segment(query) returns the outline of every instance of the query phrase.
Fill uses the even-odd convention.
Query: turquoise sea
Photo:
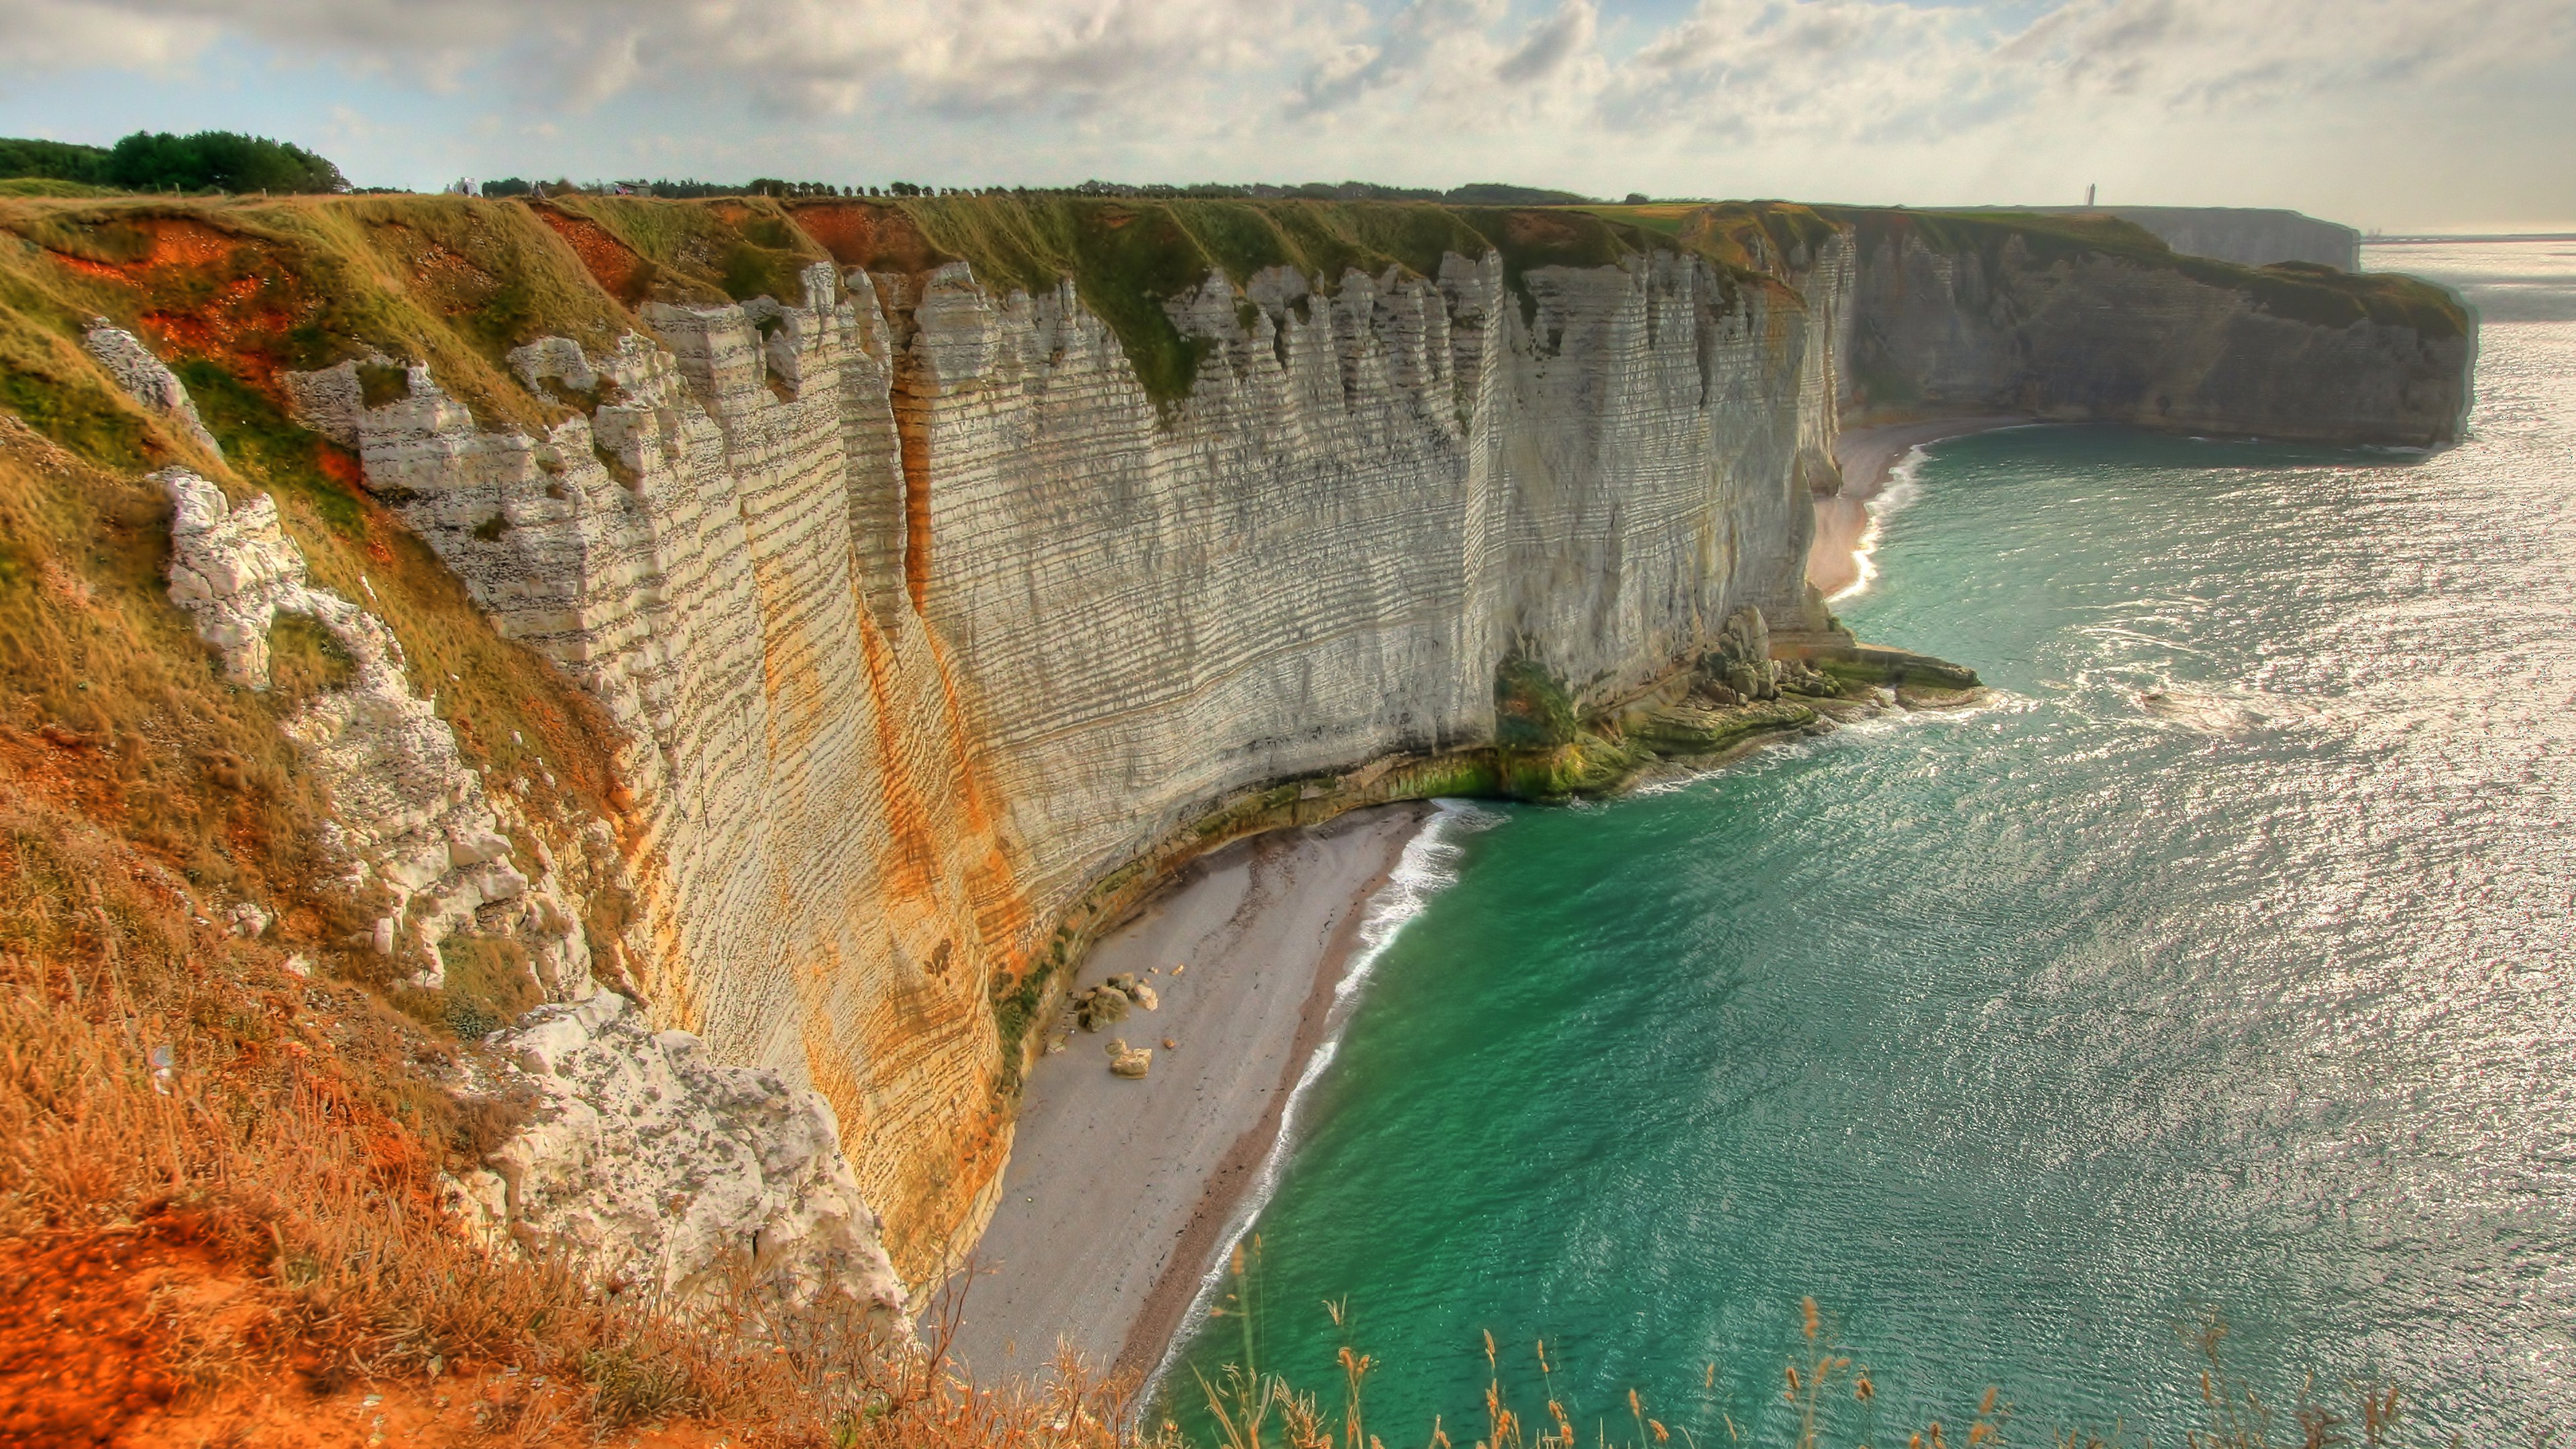
[[[2399,1387],[2402,1441],[2523,1442],[2526,1428],[2576,1432],[2576,245],[2388,249],[2370,260],[2460,285],[2486,314],[2471,439],[2430,459],[2050,428],[1942,443],[1889,495],[1868,590],[1836,607],[1865,636],[1973,664],[1999,692],[1981,711],[1870,723],[1662,790],[1577,809],[1485,808],[1447,818],[1441,888],[1373,964],[1336,1052],[1302,1100],[1277,1190],[1257,1218],[1250,1318],[1211,1320],[1164,1381],[1175,1406],[1196,1397],[1191,1371],[1241,1357],[1247,1327],[1262,1365],[1338,1398],[1340,1345],[1372,1355],[1369,1430],[1394,1447],[1481,1435],[1490,1330],[1507,1392],[1544,1424],[1536,1341],[1581,1437],[1632,1437],[1626,1393],[1697,1444],[1795,1442],[1783,1385],[1805,1295],[1877,1391],[1867,1406],[1835,1387],[1833,1443],[1897,1443],[1935,1417],[1959,1431],[1992,1384],[2024,1444],[2076,1425],[2172,1443],[2205,1419],[2194,1325],[2224,1318],[2223,1364],[2288,1416],[2302,1394],[2343,1405],[2356,1384]]]

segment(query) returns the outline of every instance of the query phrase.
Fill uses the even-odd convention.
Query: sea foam
[[[1457,838],[1501,825],[1508,817],[1461,799],[1438,799],[1431,817],[1406,845],[1385,884],[1367,900],[1358,943],[1335,986],[1324,1038],[1307,1060],[1283,1105],[1278,1130],[1247,1193],[1235,1209],[1183,1320],[1164,1349],[1136,1402],[1141,1405],[1151,1402],[1165,1374],[1204,1321],[1224,1281],[1232,1254],[1277,1191],[1294,1141],[1297,1121],[1308,1094],[1332,1064],[1363,987],[1404,927],[1426,909],[1432,898],[1457,881],[1456,867],[1463,854]]]

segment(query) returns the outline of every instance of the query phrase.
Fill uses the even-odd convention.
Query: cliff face
[[[420,368],[404,400],[332,413],[333,374],[296,378],[309,414],[356,445],[370,481],[444,556],[506,631],[561,659],[634,733],[623,770],[644,925],[615,948],[660,1010],[704,1036],[719,1059],[790,1066],[832,1098],[904,1268],[925,1273],[978,1221],[1008,1140],[994,1093],[1007,1062],[988,995],[1028,973],[1057,923],[1095,884],[1246,786],[1490,738],[1496,664],[1518,648],[1597,695],[1646,681],[1749,602],[1786,619],[1802,611],[1808,486],[1830,423],[1805,311],[1782,289],[1727,287],[1706,263],[1666,253],[1623,268],[1536,273],[1526,314],[1495,259],[1451,258],[1437,278],[1348,274],[1329,297],[1284,268],[1252,277],[1245,310],[1220,276],[1174,306],[1186,332],[1210,344],[1190,397],[1158,409],[1107,328],[1065,288],[995,297],[957,262],[918,278],[811,267],[800,306],[647,307],[664,349],[635,338],[597,360],[548,344],[514,358],[532,387],[616,395],[540,439],[486,432]]]
[[[2295,267],[2221,271],[2113,250],[2079,250],[2016,234],[1949,235],[1903,218],[1880,217],[1856,227],[1859,261],[1848,311],[1839,411],[1847,424],[1944,415],[2013,414],[2045,420],[2114,422],[2170,430],[2355,444],[2432,447],[2456,440],[2474,340],[2463,326],[2442,324],[2443,298],[2372,291],[2377,279],[2342,279]]]
[[[2350,271],[2359,270],[2359,230],[2285,209],[2263,208],[2161,206],[2112,206],[2099,208],[2039,207],[2044,214],[2073,216],[2096,215],[2116,217],[2152,233],[2175,252],[2253,267],[2300,261]]]
[[[1708,648],[1748,604],[1781,628],[1814,622],[1803,577],[1813,492],[1833,488],[1832,435],[1844,417],[2001,410],[2296,437],[2432,441],[2457,415],[2467,353],[2455,317],[2320,318],[2342,284],[2282,278],[2306,315],[2269,310],[2256,273],[2194,274],[2121,234],[1950,237],[1887,218],[1748,207],[1682,218],[1295,207],[688,207],[651,203],[550,212],[458,202],[369,224],[426,320],[348,334],[265,380],[307,427],[355,453],[368,490],[432,547],[502,633],[555,661],[615,722],[614,852],[586,938],[591,968],[728,1063],[768,1067],[828,1098],[898,1271],[918,1284],[972,1242],[1001,1174],[1024,1029],[1083,930],[1188,851],[1340,799],[1464,788],[1445,760],[1495,741],[1499,678],[1561,683],[1579,711],[1606,707]],[[579,297],[510,293],[512,271],[577,259]],[[122,318],[173,357],[203,342],[139,304]]]

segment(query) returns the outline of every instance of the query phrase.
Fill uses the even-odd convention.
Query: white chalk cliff
[[[1158,409],[1107,327],[1062,288],[995,295],[958,262],[919,276],[810,267],[797,304],[644,309],[653,330],[596,353],[550,339],[511,357],[530,390],[599,401],[542,436],[486,430],[420,366],[403,401],[367,408],[350,365],[293,381],[306,419],[359,449],[369,484],[436,548],[505,632],[557,658],[622,724],[640,918],[616,951],[663,1023],[699,1033],[716,1059],[775,1068],[831,1099],[868,1201],[886,1215],[899,1264],[918,1277],[972,1241],[1008,1146],[993,992],[1036,966],[1060,917],[1099,882],[1246,786],[1489,738],[1497,662],[1517,650],[1595,694],[1650,679],[1750,602],[1782,620],[1801,615],[1810,484],[1829,470],[1833,382],[1817,311],[1785,288],[1746,286],[1691,258],[1663,252],[1612,268],[1532,271],[1526,312],[1497,257],[1451,257],[1436,277],[1262,273],[1238,296],[1220,275],[1171,309],[1182,330],[1212,343],[1190,397]]]
[[[983,196],[956,200],[349,202],[348,228],[242,234],[293,281],[210,354],[178,319],[196,293],[190,252],[131,269],[136,327],[218,389],[195,397],[137,334],[70,315],[87,356],[143,405],[146,456],[172,502],[169,593],[237,684],[296,691],[283,723],[333,807],[328,844],[373,928],[314,948],[436,988],[453,960],[452,1023],[532,994],[486,978],[524,956],[548,1007],[493,1043],[539,1109],[457,1196],[529,1249],[578,1256],[610,1280],[683,1293],[744,1261],[777,1267],[789,1291],[891,1304],[969,1251],[999,1189],[1023,1067],[1086,942],[1184,859],[1234,836],[1388,798],[1600,789],[1657,752],[1684,756],[1816,716],[1768,693],[1779,657],[1868,670],[1897,657],[1830,635],[1802,574],[1840,425],[1993,414],[2422,448],[2457,436],[2475,330],[2454,299],[2407,279],[2182,259],[2118,222],[1759,205],[1640,212]],[[395,629],[422,655],[469,637],[532,711],[478,733],[491,679],[412,678]],[[492,627],[560,668],[496,647],[380,508],[345,494],[358,480],[452,571]],[[535,794],[497,737],[564,729]],[[359,532],[313,533],[321,507],[364,516]],[[293,432],[275,404],[355,457]],[[1923,689],[1961,673],[1914,660]]]
[[[881,1226],[863,1200],[840,1145],[837,1120],[819,1094],[790,1087],[775,1070],[715,1065],[692,1034],[652,1030],[624,997],[604,989],[577,1003],[543,1007],[489,1041],[509,1069],[493,1090],[526,1089],[531,1119],[456,1185],[469,1215],[541,1256],[568,1258],[605,1284],[685,1301],[749,1287],[801,1304],[835,1297],[891,1316],[904,1308],[903,1290],[881,1245]]]

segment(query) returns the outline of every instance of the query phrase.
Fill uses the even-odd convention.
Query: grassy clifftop
[[[2143,268],[2174,271],[2208,286],[2244,292],[2261,311],[2322,327],[2339,328],[2360,321],[2414,329],[2429,338],[2465,337],[2470,317],[2459,299],[2440,287],[2398,273],[2351,273],[2300,261],[2253,268],[2176,252],[2140,226],[2108,215],[2083,216],[1973,211],[1929,211],[1817,208],[1833,224],[1850,227],[1864,247],[1912,238],[1933,251],[1975,259],[1992,270],[2005,265],[2011,248],[2042,267],[2096,255]]]
[[[1815,207],[1783,202],[1520,208],[1413,202],[1132,199],[1037,194],[884,200],[724,198],[697,202],[579,195],[534,202],[437,197],[367,197],[221,201],[0,196],[0,399],[63,444],[104,462],[131,463],[111,436],[86,434],[57,349],[95,314],[135,329],[168,355],[204,358],[274,399],[273,374],[367,354],[431,363],[447,387],[495,425],[534,427],[561,415],[560,405],[520,389],[501,362],[509,348],[551,334],[598,346],[643,323],[646,302],[707,305],[765,295],[799,302],[798,270],[817,261],[911,274],[961,260],[992,286],[1040,291],[1070,277],[1082,301],[1115,331],[1149,392],[1164,402],[1187,394],[1206,344],[1177,331],[1164,307],[1218,273],[1239,287],[1264,268],[1288,266],[1332,289],[1350,271],[1436,276],[1445,257],[1495,254],[1527,306],[1529,273],[1551,266],[1601,266],[1659,250],[1698,257],[1728,285],[1774,288],[1803,274],[1831,236],[1850,231],[1866,246],[1903,238],[1992,267],[2101,257],[2247,293],[2260,309],[2327,327],[2365,319],[2458,337],[2468,322],[2455,298],[2411,278],[2293,266],[2254,269],[2175,254],[2147,232],[2114,218]]]
[[[700,306],[764,296],[801,301],[798,270],[815,262],[915,273],[960,260],[994,286],[1042,291],[1069,277],[1084,303],[1114,329],[1150,392],[1165,401],[1188,392],[1203,345],[1179,334],[1162,306],[1220,273],[1238,286],[1267,267],[1288,266],[1331,287],[1351,270],[1436,275],[1445,256],[1498,253],[1516,290],[1540,267],[1607,265],[1648,250],[1695,250],[1739,280],[1765,285],[1761,271],[1654,221],[1581,209],[1474,207],[1398,202],[1171,200],[1020,196],[790,201],[743,197],[691,202],[579,195],[533,202],[407,197],[219,201],[0,196],[0,373],[35,381],[9,398],[40,430],[101,461],[133,463],[132,449],[70,414],[96,408],[66,399],[83,391],[59,351],[96,314],[138,331],[166,356],[205,358],[275,400],[274,374],[371,354],[432,364],[445,385],[494,425],[538,426],[561,414],[558,405],[520,389],[501,364],[508,349],[549,334],[603,345],[627,329],[650,332],[640,313],[647,302]]]

